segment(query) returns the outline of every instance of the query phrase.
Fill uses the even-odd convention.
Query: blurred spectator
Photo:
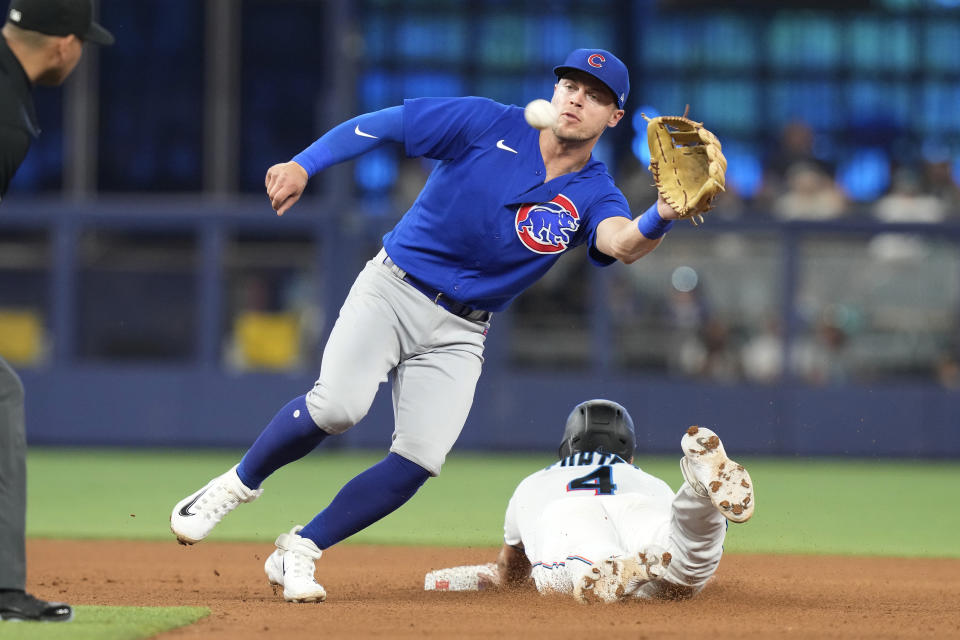
[[[936,364],[936,378],[940,385],[945,389],[953,391],[960,391],[960,362],[955,353],[949,352],[941,357]]]
[[[781,135],[780,146],[777,152],[768,159],[766,171],[770,176],[783,182],[792,167],[798,164],[813,164],[832,177],[833,173],[833,167],[815,156],[814,151],[815,134],[813,130],[809,124],[801,120],[795,120],[788,123],[784,128]]]
[[[236,278],[232,288],[232,327],[224,342],[224,363],[229,369],[238,371],[261,369],[288,370],[300,370],[309,364],[313,366],[312,357],[316,353],[324,322],[323,312],[316,300],[315,283],[310,273],[300,271],[268,272],[261,271],[246,273]]]
[[[815,328],[814,333],[798,341],[791,353],[791,368],[800,379],[809,384],[820,386],[842,384],[849,380],[849,370],[847,348],[849,336],[845,330],[831,319],[830,314],[824,314]]]
[[[709,319],[709,309],[703,292],[703,288],[694,272],[685,270],[681,267],[674,272],[671,278],[673,285],[669,291],[663,324],[669,328],[671,338],[666,353],[667,368],[671,373],[679,375],[689,375],[698,369],[704,348],[701,342],[700,331]],[[678,272],[683,273],[683,277],[677,278]]]
[[[754,334],[744,345],[741,351],[742,368],[745,379],[751,382],[763,384],[771,384],[776,382],[782,377],[784,349],[782,334],[778,319],[772,318],[767,321],[762,330]]]
[[[922,169],[924,186],[926,192],[938,198],[944,207],[945,217],[960,221],[960,186],[955,181],[949,159],[925,162]]]
[[[706,302],[701,294],[702,290],[698,285],[692,288],[683,290],[672,288],[670,292],[668,311],[669,322],[671,326],[684,331],[697,331],[705,324],[708,317],[708,310]]]
[[[797,163],[789,169],[786,178],[787,190],[775,199],[772,206],[774,215],[781,220],[826,220],[838,218],[845,213],[847,206],[846,197],[834,182],[833,178],[818,165],[811,163]]]
[[[796,120],[788,123],[782,130],[779,145],[771,150],[764,164],[763,182],[756,198],[757,206],[768,210],[780,195],[787,191],[790,171],[797,165],[812,165],[832,179],[834,172],[833,166],[814,155],[814,131],[805,121]]]
[[[644,299],[628,271],[619,269],[611,270],[611,274],[608,280],[608,292],[610,315],[615,318],[620,325],[627,326],[641,319],[644,311]]]
[[[674,372],[693,377],[722,382],[733,382],[740,378],[739,358],[732,347],[729,325],[710,311],[703,285],[695,271],[689,267],[677,267],[671,277],[672,287],[669,300],[668,321],[674,335],[668,358],[670,369]]]
[[[914,169],[904,167],[896,170],[892,178],[890,191],[873,205],[873,214],[880,221],[890,223],[939,223],[946,219],[946,209],[944,203],[939,197],[922,191],[920,177]],[[922,259],[930,253],[929,242],[922,236],[892,233],[884,233],[873,237],[869,244],[869,251],[874,258],[882,260],[891,260]]]
[[[739,358],[732,346],[729,327],[727,323],[718,318],[710,318],[696,335],[694,339],[688,339],[682,344],[679,355],[681,368],[687,375],[716,382],[732,383],[741,378],[741,370]]]
[[[894,171],[891,182],[891,189],[886,195],[877,200],[874,206],[874,215],[883,222],[941,222],[945,216],[945,208],[943,200],[936,195],[923,192],[920,178],[915,169],[904,167]]]

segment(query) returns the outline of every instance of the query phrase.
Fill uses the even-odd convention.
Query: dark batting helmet
[[[576,452],[591,451],[616,454],[625,460],[631,460],[636,445],[633,421],[625,408],[616,402],[600,399],[595,399],[578,404],[568,416],[562,441],[559,448],[559,458],[564,458]]]

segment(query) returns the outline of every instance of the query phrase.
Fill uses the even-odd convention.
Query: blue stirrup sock
[[[395,453],[390,453],[383,460],[356,476],[343,487],[330,504],[299,532],[300,536],[310,538],[321,550],[327,548],[363,529],[391,513],[408,501],[431,475],[427,470]]]
[[[290,402],[277,413],[244,456],[237,469],[237,474],[242,482],[251,489],[258,489],[263,481],[277,469],[308,454],[329,435],[318,427],[310,415],[306,405],[305,395],[301,395]]]

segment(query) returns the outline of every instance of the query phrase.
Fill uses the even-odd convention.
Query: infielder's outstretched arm
[[[632,220],[625,217],[612,217],[604,220],[597,226],[596,241],[597,249],[607,255],[628,264],[632,263],[655,249],[661,243],[663,235],[667,232],[678,215],[661,197],[658,201],[640,216]]]
[[[288,162],[274,165],[267,172],[265,182],[268,197],[274,210],[281,215],[299,200],[310,177],[330,166],[358,156],[388,142],[401,142],[403,132],[402,107],[398,106],[355,117],[333,128]]]

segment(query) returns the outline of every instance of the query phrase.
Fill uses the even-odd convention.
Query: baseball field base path
[[[585,606],[567,598],[539,596],[536,592],[515,593],[477,592],[472,593],[424,592],[423,575],[431,569],[492,561],[497,551],[492,548],[444,548],[343,545],[330,549],[318,563],[318,575],[330,594],[325,604],[286,604],[272,592],[261,569],[271,544],[205,542],[190,548],[172,542],[28,540],[29,589],[40,596],[79,605],[208,606],[212,614],[193,625],[161,634],[160,639],[232,640],[297,637],[304,632],[328,638],[476,638],[509,637],[553,640],[601,633],[605,638],[960,638],[960,560],[820,556],[726,555],[714,579],[697,599],[681,602],[641,602]]]

